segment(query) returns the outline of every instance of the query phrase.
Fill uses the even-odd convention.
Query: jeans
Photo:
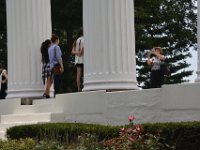
[[[54,75],[53,79],[54,77],[54,98],[55,96],[59,91],[61,80],[61,75]]]
[[[151,88],[161,88],[162,84],[163,86],[164,80],[164,76],[161,72],[161,70],[152,70],[151,73]]]

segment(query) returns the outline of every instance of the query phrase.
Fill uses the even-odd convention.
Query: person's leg
[[[154,75],[156,75],[155,72],[156,71],[151,71],[151,75],[150,84],[151,88],[156,88],[156,76]]]
[[[155,76],[156,82],[156,88],[161,88],[162,83],[161,74],[161,70],[156,70],[155,74],[156,72]]]
[[[58,93],[60,85],[61,77],[60,75],[54,75],[54,98],[57,93]]]
[[[3,84],[1,86],[0,96],[0,99],[5,99],[7,95],[7,83]]]
[[[50,90],[52,83],[52,77],[50,75],[48,78],[47,76],[46,87],[45,91],[46,97],[46,98],[50,98]]]
[[[1,90],[0,93],[0,99],[3,99],[3,94]]]
[[[158,87],[161,88],[164,83],[164,74],[160,71],[162,70],[159,71],[157,77],[158,75],[157,79],[158,77]]]
[[[78,92],[82,91],[81,90],[81,81],[82,67],[81,66],[77,66],[77,78],[76,76],[77,86]]]
[[[82,63],[81,68],[82,68],[81,73],[81,82],[80,80],[81,84],[81,89],[83,89],[84,76],[84,67]]]

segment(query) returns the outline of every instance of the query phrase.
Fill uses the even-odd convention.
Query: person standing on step
[[[163,52],[161,48],[159,47],[154,47],[152,51],[153,52],[148,51],[148,58],[147,63],[150,67],[151,69],[151,73],[150,82],[151,88],[161,88],[161,87],[163,84],[164,80],[164,76],[162,72],[161,71],[161,65],[163,60],[164,62],[165,56],[164,57]],[[150,57],[151,53],[153,54],[152,60]]]
[[[45,90],[43,96],[43,98],[50,98],[50,90],[52,83],[51,69],[50,66],[49,57],[48,50],[51,45],[51,40],[48,39],[44,41],[41,45],[40,52],[41,50],[42,62],[42,75],[43,83],[45,86]]]
[[[54,98],[55,96],[58,92],[60,87],[61,79],[61,75],[59,74],[54,74],[53,72],[53,68],[56,66],[60,66],[61,72],[64,72],[63,62],[62,59],[62,54],[61,50],[59,46],[59,37],[54,34],[53,34],[51,38],[52,44],[48,50],[49,57],[50,63],[50,67],[52,71],[52,73],[54,84]]]
[[[0,99],[5,99],[7,95],[7,88],[8,78],[7,71],[3,65],[1,63],[0,66]]]
[[[81,92],[82,88],[82,82],[84,81],[81,81],[81,78],[83,78],[83,74],[84,68],[83,64],[84,60],[84,44],[83,31],[81,28],[78,36],[78,39],[74,42],[72,50],[72,54],[76,55],[75,56],[75,64],[77,69],[77,73],[76,78],[77,88],[78,92]]]

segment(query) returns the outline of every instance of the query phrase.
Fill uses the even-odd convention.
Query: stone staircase
[[[20,125],[33,124],[43,123],[52,122],[64,122],[65,120],[65,116],[63,113],[59,112],[54,109],[54,99],[50,99],[46,100],[34,100],[32,104],[33,105],[27,105],[15,104],[15,107],[12,112],[7,113],[0,116],[0,138],[2,139],[6,139],[6,130],[11,127]],[[2,103],[6,103],[6,99],[5,101]],[[10,103],[8,99],[8,104]],[[4,104],[5,106],[7,105],[5,104]]]

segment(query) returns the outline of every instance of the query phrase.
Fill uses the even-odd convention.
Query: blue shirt
[[[54,44],[50,46],[48,50],[49,58],[50,66],[51,70],[53,68],[55,64],[58,64],[60,59],[62,59],[61,55],[62,57],[62,53],[61,50],[59,46],[55,44]]]

